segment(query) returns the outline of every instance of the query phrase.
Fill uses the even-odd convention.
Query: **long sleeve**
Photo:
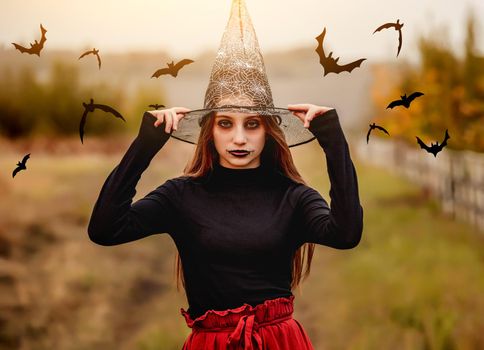
[[[149,165],[152,159],[171,136],[164,131],[165,123],[154,128],[155,117],[146,111],[142,118],[140,129],[138,134],[119,163],[108,176],[101,190],[98,198],[94,206],[88,227],[89,238],[94,242],[101,245],[116,245],[139,239],[157,233],[167,232],[170,228],[170,219],[174,220],[173,207],[169,199],[173,196],[171,192],[172,188],[170,180],[133,204],[131,204],[136,192],[135,188],[143,172]]]
[[[303,221],[303,231],[304,242],[321,244],[340,249],[349,249],[357,246],[361,239],[363,227],[363,209],[360,204],[356,171],[350,157],[349,148],[342,130],[336,110],[332,109],[313,119],[310,124],[309,130],[315,135],[318,142],[325,152],[327,169],[331,185],[330,191],[331,207],[318,192],[311,188],[305,187],[298,200],[297,207]]]

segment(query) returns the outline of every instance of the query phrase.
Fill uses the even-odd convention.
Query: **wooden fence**
[[[430,191],[433,196],[439,200],[442,210],[455,218],[467,221],[476,227],[479,231],[484,232],[484,154],[470,151],[455,151],[444,148],[436,157],[422,149],[416,144],[412,146],[402,142],[386,140],[374,136],[368,143],[363,139],[356,143],[355,151],[360,160],[385,168],[396,174],[401,174],[413,182]]]

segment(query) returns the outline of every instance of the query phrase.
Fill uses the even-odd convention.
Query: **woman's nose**
[[[233,142],[237,144],[242,144],[246,143],[247,140],[245,132],[243,128],[244,127],[236,127],[234,133]]]

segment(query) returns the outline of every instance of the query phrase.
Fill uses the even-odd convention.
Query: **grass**
[[[0,322],[7,322],[10,327],[0,328],[0,350],[22,345],[40,349],[128,349],[143,350],[180,348],[190,331],[180,314],[180,307],[186,308],[185,295],[176,292],[173,282],[174,244],[167,235],[152,236],[139,241],[113,247],[97,246],[88,240],[86,229],[92,206],[106,177],[123,155],[84,154],[75,157],[32,154],[30,169],[12,180],[11,169],[21,153],[3,155],[0,159],[0,188],[5,193],[0,200],[0,241],[9,247],[0,249],[1,257],[13,265],[7,271],[0,269],[0,294],[17,295],[10,305],[0,304]],[[296,293],[296,317],[306,329],[316,349],[447,349],[471,349],[484,348],[481,332],[484,327],[484,247],[482,235],[465,223],[454,221],[440,213],[438,203],[428,198],[415,186],[382,170],[356,163],[361,199],[364,210],[364,232],[360,246],[350,250],[339,250],[317,245],[310,276]],[[305,179],[327,199],[329,189],[323,152],[314,142],[294,150],[297,165]],[[166,179],[177,175],[188,157],[173,158],[171,154],[178,143],[173,143],[158,154],[140,181],[135,199],[139,198]]]

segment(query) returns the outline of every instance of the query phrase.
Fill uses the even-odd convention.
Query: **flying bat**
[[[395,100],[390,103],[386,108],[389,109],[387,108],[393,109],[393,107],[401,105],[408,109],[412,101],[417,97],[424,95],[422,92],[414,92],[407,97],[405,93],[403,96],[399,96],[402,98],[399,100]]]
[[[389,135],[389,134],[386,129],[382,127],[377,125],[374,123],[373,123],[369,125],[370,129],[369,129],[366,137],[367,141],[367,145],[369,141],[369,138],[370,134],[373,129],[377,129],[381,130],[387,134]]]
[[[45,34],[47,31],[40,23],[41,34],[41,38],[39,43],[36,39],[34,43],[30,43],[30,48],[27,48],[21,45],[14,43],[12,43],[16,49],[17,49],[22,53],[36,54],[36,55],[40,57],[40,53],[43,48],[46,38]]]
[[[326,28],[324,28],[323,32],[318,36],[316,38],[318,45],[315,51],[317,52],[320,59],[320,63],[324,69],[324,76],[332,72],[337,74],[344,71],[351,72],[355,68],[360,67],[361,63],[367,58],[360,59],[351,63],[343,65],[338,65],[339,56],[336,59],[332,57],[333,52],[330,52],[327,57],[324,51],[323,43],[326,32]]]
[[[437,141],[434,145],[431,141],[431,146],[427,146],[419,137],[416,137],[417,141],[421,148],[426,150],[428,153],[432,153],[436,158],[437,153],[441,151],[447,144],[447,140],[451,138],[450,137],[448,133],[448,131],[446,128],[445,136],[443,141],[440,145]]]
[[[125,120],[121,114],[111,107],[106,105],[100,104],[94,104],[92,97],[89,104],[83,102],[83,105],[85,109],[80,122],[79,132],[80,134],[81,143],[83,143],[84,127],[87,119],[87,115],[89,112],[93,112],[95,109],[99,109],[106,112],[111,113],[116,117],[122,119],[124,122]]]
[[[177,75],[179,70],[186,65],[187,65],[194,62],[193,60],[188,59],[184,59],[180,61],[177,63],[175,65],[173,60],[171,63],[167,63],[168,67],[169,68],[165,68],[159,69],[150,77],[154,78],[153,77],[159,78],[158,77],[165,74],[169,74],[176,78]]]
[[[392,27],[399,32],[399,39],[398,37],[399,42],[397,54],[397,58],[400,51],[402,44],[402,33],[401,28],[403,27],[404,23],[400,23],[399,20],[398,18],[396,23],[386,23],[377,28],[373,33],[380,31],[383,29],[392,28]]]
[[[158,110],[158,108],[165,107],[164,105],[160,104],[151,104],[147,107],[155,108],[154,109]]]
[[[15,176],[18,172],[22,170],[26,170],[26,163],[27,161],[30,157],[30,153],[23,157],[22,161],[17,162],[17,167],[13,170],[12,177],[16,177]]]
[[[99,54],[99,50],[98,50],[94,48],[92,50],[84,52],[78,59],[80,59],[85,56],[89,54],[94,54],[97,58],[99,70],[101,67],[101,60]]]

